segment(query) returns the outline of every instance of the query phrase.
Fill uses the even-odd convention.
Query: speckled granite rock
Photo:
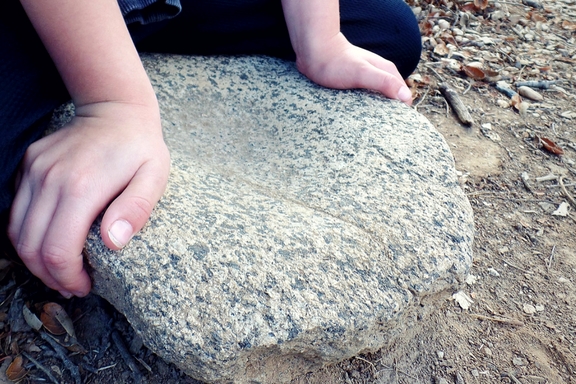
[[[111,252],[102,245],[96,224],[88,240],[89,259],[94,268],[95,290],[123,312],[151,349],[198,379],[209,381],[260,382],[285,382],[296,375],[387,344],[405,331],[423,299],[432,305],[444,299],[470,267],[473,232],[472,211],[457,182],[452,157],[444,140],[426,119],[408,107],[367,92],[326,90],[312,84],[299,74],[293,64],[269,58],[193,58],[149,56],[145,61],[161,104],[167,143],[171,149],[173,165],[168,189],[145,229],[121,252]]]

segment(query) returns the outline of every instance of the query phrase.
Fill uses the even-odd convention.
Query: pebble
[[[447,21],[443,19],[439,19],[437,23],[441,30],[445,30],[449,28],[450,27],[450,23]]]
[[[505,17],[505,12],[500,10],[492,12],[491,17],[492,20],[495,21],[502,19]]]
[[[527,86],[522,86],[518,88],[518,92],[520,95],[532,100],[537,101],[542,101],[543,97],[540,93],[533,89]]]
[[[533,305],[529,304],[524,304],[523,307],[523,311],[528,314],[534,314],[536,312],[536,308]]]
[[[484,347],[484,354],[489,357],[492,357],[493,354],[490,348],[486,347]]]
[[[439,359],[443,359],[444,357],[444,352],[442,351],[437,351],[436,353]]]
[[[492,268],[488,268],[488,271],[489,275],[493,276],[494,277],[500,277],[500,274],[496,269]]]
[[[529,363],[528,362],[525,358],[520,357],[516,357],[512,359],[514,360],[512,361],[514,366],[525,366]]]
[[[521,16],[516,14],[509,16],[509,20],[510,26],[513,26],[517,24],[521,18]]]
[[[479,375],[479,371],[477,369],[473,369],[472,371],[471,369],[471,373],[473,377],[477,378],[481,375]]]

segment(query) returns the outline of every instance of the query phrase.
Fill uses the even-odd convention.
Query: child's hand
[[[378,55],[353,45],[340,33],[339,33],[328,41],[323,41],[306,57],[297,57],[297,65],[299,70],[310,79],[320,85],[331,88],[341,89],[364,88],[378,91],[392,99],[398,99],[409,105],[412,103],[412,95],[394,64]]]
[[[91,225],[99,213],[111,202],[102,220],[101,231],[104,243],[110,248],[116,250],[124,246],[134,234],[144,226],[154,206],[163,194],[169,173],[169,154],[162,137],[158,109],[147,106],[108,102],[82,106],[76,110],[77,116],[63,128],[31,145],[26,153],[18,178],[17,194],[12,207],[8,234],[18,253],[28,268],[47,285],[67,296],[88,294],[91,285],[89,277],[83,267],[82,250]]]

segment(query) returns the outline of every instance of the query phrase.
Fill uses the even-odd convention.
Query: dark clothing
[[[213,0],[209,1],[175,0],[120,0],[119,4],[137,47],[141,51],[165,52],[187,54],[264,54],[294,59],[295,55],[292,49],[283,14],[280,0]],[[27,147],[41,136],[49,121],[52,110],[70,98],[55,67],[17,0],[5,0],[1,6],[0,21],[0,219],[6,218],[13,196],[14,173]],[[418,25],[409,7],[401,0],[340,0],[341,28],[345,36],[354,44],[378,54],[394,62],[403,76],[407,77],[415,68],[420,57],[421,43]]]

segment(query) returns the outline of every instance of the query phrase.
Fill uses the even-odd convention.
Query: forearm
[[[116,0],[81,1],[73,0],[21,0],[23,6],[58,69],[69,92],[77,106],[109,101],[113,102],[141,104],[147,106],[156,107],[156,101],[154,92],[145,72],[121,14]]]
[[[306,57],[322,50],[323,45],[328,41],[336,37],[340,31],[340,25],[339,4],[338,0],[282,0],[282,4],[289,33],[292,45],[297,57]]]

